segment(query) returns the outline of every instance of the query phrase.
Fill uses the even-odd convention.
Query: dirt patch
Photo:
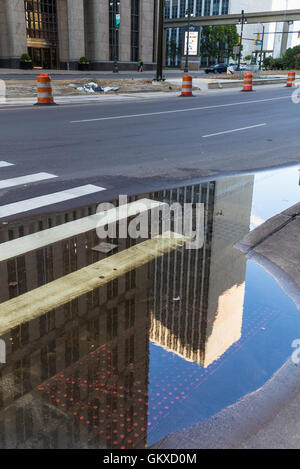
[[[77,87],[81,87],[87,83],[94,82],[103,88],[107,87],[118,88],[120,89],[116,92],[109,92],[104,94],[120,94],[125,93],[152,92],[158,91],[165,92],[179,91],[181,87],[165,82],[154,83],[151,79],[95,79],[91,78],[68,80],[53,80],[53,84],[54,94],[57,96],[78,96],[82,95],[86,96],[91,94],[84,91],[77,90]],[[7,98],[24,97],[35,97],[37,94],[37,86],[35,80],[10,80],[6,81],[7,93]]]

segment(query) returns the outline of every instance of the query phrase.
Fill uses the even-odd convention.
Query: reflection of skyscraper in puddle
[[[205,203],[205,246],[199,250],[177,250],[153,262],[153,288],[151,312],[150,340],[190,361],[196,362],[207,367],[216,360],[233,344],[241,338],[245,281],[246,259],[232,245],[249,231],[254,177],[247,176],[224,179],[195,185],[174,190],[156,193],[155,198],[170,202]]]
[[[15,328],[3,336],[7,346],[7,365],[0,365],[0,447],[49,448],[84,447],[107,448],[115,447],[142,448],[146,445],[149,323],[147,292],[150,284],[147,264],[91,292]],[[91,249],[100,242],[95,233],[89,232],[0,264],[2,284],[1,289],[1,303],[99,260],[105,256]],[[37,218],[22,224],[22,234],[34,232],[33,226],[38,226]],[[119,252],[129,247],[130,240],[118,240]],[[55,217],[46,217],[45,222],[55,226]],[[74,218],[76,213],[57,215],[65,221],[67,216]],[[21,225],[14,224],[8,230],[19,230]],[[10,232],[3,233],[3,240],[13,236]],[[90,214],[86,208],[83,215],[80,210],[78,217]]]

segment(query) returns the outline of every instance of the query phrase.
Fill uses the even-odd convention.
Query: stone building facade
[[[0,0],[0,67],[8,67],[19,68],[21,54],[27,53],[32,57],[34,67],[58,69],[77,69],[79,60],[83,56],[87,57],[93,70],[112,70],[112,60],[117,57],[120,69],[136,69],[136,63],[138,59],[142,59],[146,68],[152,68],[155,60],[158,0]],[[120,27],[116,28],[115,15],[120,14]]]

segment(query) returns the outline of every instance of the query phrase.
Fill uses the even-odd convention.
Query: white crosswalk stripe
[[[10,179],[0,180],[0,189],[10,188],[13,187],[25,184],[30,184],[36,182],[40,182],[40,181],[52,179],[57,177],[58,176],[52,174],[46,173],[35,173],[37,174],[32,174],[30,175],[13,178]]]
[[[149,199],[141,199],[137,201],[93,215],[76,220],[25,236],[8,241],[4,243],[0,244],[0,262],[13,258],[58,242],[68,238],[76,236],[106,225],[124,220],[137,213],[141,213],[151,211],[166,204],[162,202]]]
[[[11,163],[4,161],[0,161],[0,168],[12,166],[15,166],[13,165],[15,164]]]
[[[70,200],[95,193],[106,190],[105,188],[93,185],[85,185],[70,189],[37,197],[32,198],[5,205],[0,206],[0,218],[8,217],[14,215],[30,211],[35,209]]]

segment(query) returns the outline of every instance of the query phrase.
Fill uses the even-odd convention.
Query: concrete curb
[[[208,89],[232,88],[239,88],[243,86],[243,80],[242,80],[231,82],[228,79],[228,82],[222,81],[224,82],[209,82],[208,85]],[[262,85],[269,85],[285,83],[287,82],[287,78],[282,78],[278,79],[253,79],[253,86]]]

